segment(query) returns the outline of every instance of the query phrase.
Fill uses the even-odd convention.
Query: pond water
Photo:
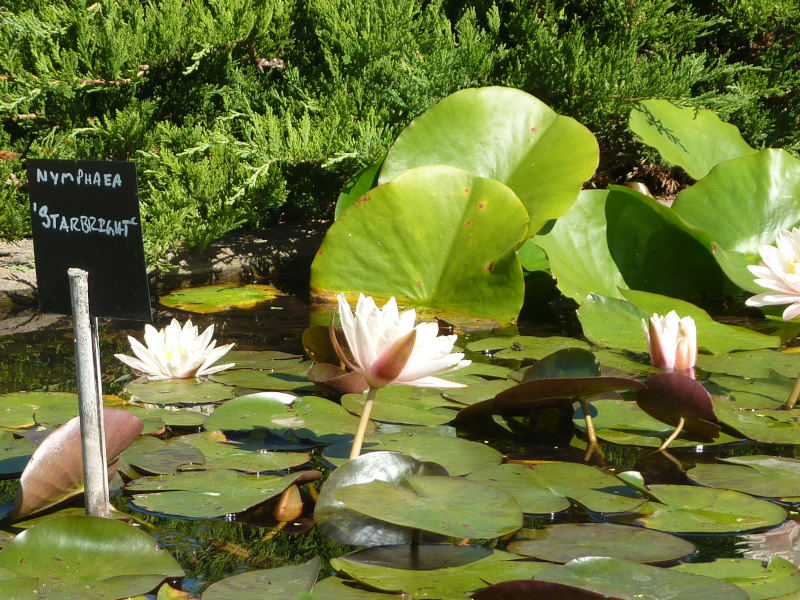
[[[145,530],[177,559],[188,576],[180,584],[184,590],[198,594],[210,583],[246,570],[296,564],[320,555],[325,561],[354,549],[325,537],[311,522],[313,508],[308,501],[304,515],[285,530],[275,533],[271,510],[252,509],[244,513],[217,519],[188,519],[168,517],[136,508],[127,494],[115,492],[113,506],[135,516]],[[301,335],[309,325],[309,307],[307,301],[296,296],[283,296],[249,310],[233,310],[213,315],[200,315],[158,308],[154,312],[154,324],[162,327],[174,316],[182,321],[189,317],[202,329],[213,323],[218,343],[235,342],[237,350],[275,350],[302,355]],[[76,391],[71,330],[51,330],[0,338],[0,393],[31,391]],[[652,454],[652,449],[601,442],[604,458],[593,456],[589,463],[620,472],[634,469],[643,473],[647,483],[687,483],[684,471],[698,463],[710,463],[721,457],[761,454],[797,457],[797,446],[741,442],[720,446],[677,448],[666,454]],[[528,465],[543,461],[584,462],[584,447],[575,437],[570,414],[563,414],[556,425],[523,419],[515,433],[472,434],[473,439],[490,444],[512,461]],[[574,307],[551,302],[534,308],[523,314],[517,327],[499,331],[473,331],[459,335],[459,347],[494,335],[580,335],[580,327],[574,318]],[[112,357],[116,353],[130,353],[126,335],[142,338],[142,323],[101,321],[101,357],[105,394],[120,394],[130,379],[130,369]],[[721,557],[739,557],[754,549],[745,545],[746,538],[735,535],[686,535],[698,550],[688,561],[706,561]],[[598,520],[581,510],[572,509],[550,516],[526,517],[526,528],[537,528],[547,524]],[[467,352],[470,359],[517,369],[534,361],[499,359],[482,352]],[[794,533],[780,539],[775,550],[792,559]],[[5,500],[13,499],[17,480],[9,479],[5,487]],[[328,472],[327,465],[317,453],[309,466]],[[190,433],[198,429],[173,428],[165,437]],[[648,363],[647,356],[629,355],[630,359]],[[322,570],[332,572],[326,561]]]

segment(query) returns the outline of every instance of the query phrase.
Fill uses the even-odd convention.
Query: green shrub
[[[78,1],[9,0],[0,11],[0,151],[22,152],[26,157],[137,160],[148,262],[158,264],[171,249],[204,245],[231,228],[264,226],[282,219],[305,219],[330,216],[340,185],[356,171],[379,157],[409,121],[450,93],[470,86],[507,85],[521,88],[590,127],[601,140],[606,170],[622,176],[640,161],[644,152],[624,125],[633,101],[656,95],[708,107],[737,124],[750,143],[798,147],[798,0],[756,0],[725,3],[691,3],[686,0],[543,1],[523,0],[239,0],[208,2],[118,0]],[[12,239],[28,234],[24,189],[0,185],[1,237]],[[10,169],[24,182],[21,161],[0,162],[3,184]]]

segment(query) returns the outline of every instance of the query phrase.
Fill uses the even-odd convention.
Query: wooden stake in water
[[[86,509],[86,513],[91,516],[109,517],[109,499],[105,442],[105,434],[102,417],[102,395],[100,386],[99,357],[97,350],[96,336],[93,336],[89,312],[88,283],[88,273],[82,269],[70,268],[68,273],[72,306],[80,421],[82,442],[83,471]]]

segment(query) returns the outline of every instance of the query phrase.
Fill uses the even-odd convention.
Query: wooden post
[[[83,471],[86,512],[89,516],[109,517],[109,503],[107,466],[104,460],[105,452],[104,430],[101,419],[102,407],[102,397],[98,384],[100,376],[97,365],[98,357],[93,342],[89,311],[88,284],[88,273],[82,269],[70,268],[68,273],[72,306],[80,421],[82,442]]]

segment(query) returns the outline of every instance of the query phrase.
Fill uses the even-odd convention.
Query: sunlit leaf
[[[255,570],[237,574],[212,584],[202,593],[202,600],[241,600],[245,598],[258,596],[297,600],[301,598],[311,590],[315,583],[319,572],[321,563],[320,558],[316,556],[304,564],[267,569]]]
[[[260,303],[268,301],[282,295],[274,286],[252,284],[248,285],[226,284],[218,284],[193,288],[179,289],[159,298],[159,302],[166,307],[202,314],[217,313],[235,308],[246,309],[251,308]]]

